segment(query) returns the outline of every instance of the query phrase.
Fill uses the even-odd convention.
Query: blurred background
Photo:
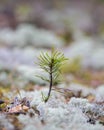
[[[89,86],[96,87],[104,83],[104,0],[89,0],[91,1],[83,0],[0,0],[0,86],[7,87],[12,86],[25,87],[29,85],[40,84],[46,84],[34,75],[39,73],[44,74],[40,70],[36,64],[38,62],[37,57],[41,51],[49,51],[53,47],[59,50],[65,54],[65,56],[69,58],[68,64],[63,67],[63,74],[65,74],[65,83],[69,83],[72,82],[84,84]]]

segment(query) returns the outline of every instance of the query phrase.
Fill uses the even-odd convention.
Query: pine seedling
[[[37,76],[39,77],[43,80],[47,81],[49,84],[49,89],[47,97],[44,96],[42,92],[42,97],[45,102],[47,102],[50,96],[52,88],[52,86],[56,84],[57,82],[57,85],[60,81],[61,69],[64,64],[66,60],[67,60],[69,59],[65,58],[64,54],[58,51],[56,51],[52,50],[51,53],[52,54],[45,52],[41,52],[40,56],[38,57],[39,61],[39,65],[41,69],[43,69],[47,74],[48,72],[49,77],[47,78],[41,76]]]

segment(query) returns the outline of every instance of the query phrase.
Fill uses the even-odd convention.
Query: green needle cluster
[[[60,78],[59,78],[61,74],[61,69],[64,64],[66,60],[67,60],[69,59],[65,58],[64,54],[58,51],[51,51],[51,54],[46,52],[41,52],[40,56],[38,57],[39,61],[39,65],[41,68],[42,69],[47,73],[48,73],[49,77],[47,78],[41,76],[37,76],[39,77],[43,80],[47,81],[48,83],[49,81],[49,90],[48,95],[49,96],[45,97],[44,101],[47,102],[50,96],[51,92],[52,86],[59,83],[60,82]]]

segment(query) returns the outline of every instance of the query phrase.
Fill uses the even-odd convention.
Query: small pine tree
[[[52,86],[57,83],[57,85],[60,81],[59,78],[61,73],[61,69],[63,65],[67,59],[68,58],[65,58],[64,54],[60,52],[52,50],[51,53],[52,54],[50,54],[46,52],[44,53],[45,52],[41,52],[40,56],[38,57],[39,61],[39,65],[41,68],[42,69],[49,74],[49,78],[48,79],[44,77],[40,76],[37,77],[39,77],[43,80],[47,81],[48,83],[49,81],[49,90],[48,95],[46,98],[42,93],[42,96],[45,102],[47,102],[50,96],[51,92]]]

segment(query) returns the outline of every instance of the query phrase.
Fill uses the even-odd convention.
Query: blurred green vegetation
[[[79,72],[81,69],[81,61],[80,63],[81,59],[80,57],[78,57],[74,58],[74,59],[70,61],[70,58],[67,64],[64,64],[63,69],[62,67],[62,72],[67,74],[71,73],[74,74],[79,73]]]

